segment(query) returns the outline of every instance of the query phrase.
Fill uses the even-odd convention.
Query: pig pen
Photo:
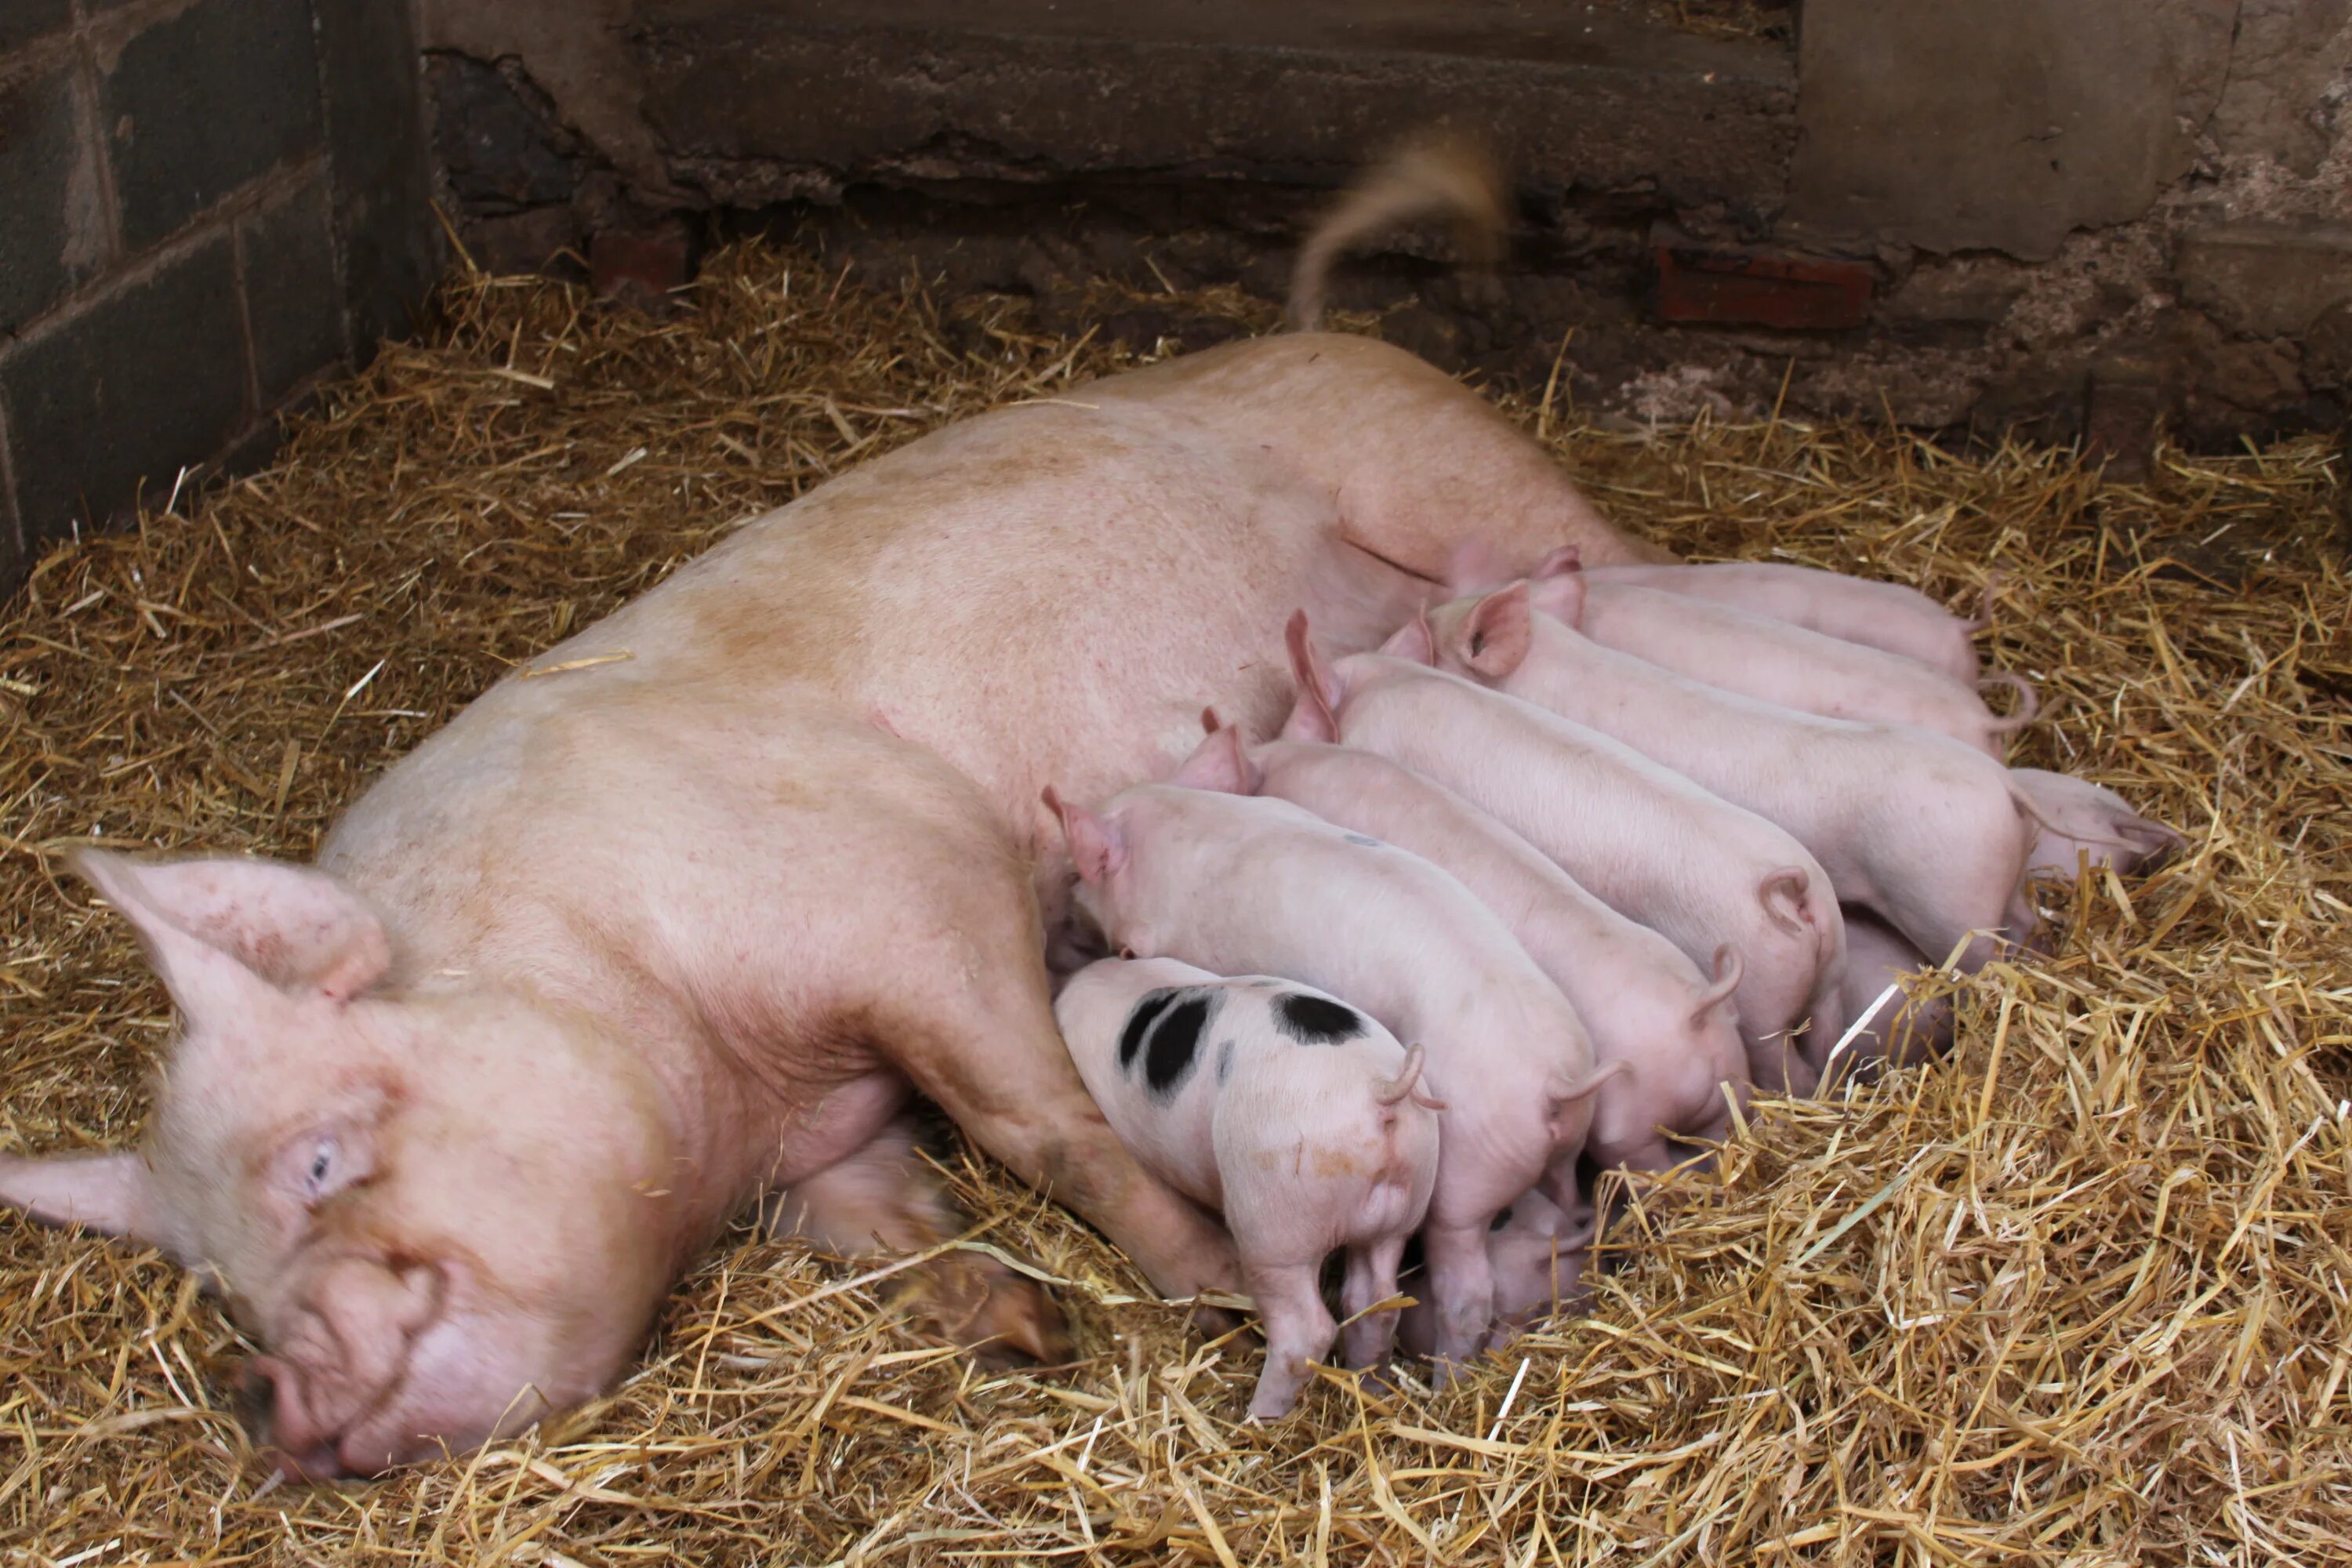
[[[2042,682],[2043,711],[2011,759],[2093,777],[2189,836],[2190,852],[2144,881],[2097,876],[2053,901],[2057,949],[1963,985],[1955,1057],[1818,1101],[1760,1101],[1714,1171],[1643,1195],[1611,1234],[1592,1312],[1550,1323],[1444,1394],[1326,1375],[1286,1424],[1240,1425],[1259,1352],[1248,1340],[1202,1342],[1097,1237],[949,1139],[940,1154],[984,1246],[1033,1265],[1069,1310],[1079,1359],[1070,1367],[989,1374],[901,1327],[898,1269],[856,1269],[740,1228],[670,1302],[643,1363],[606,1402],[524,1438],[373,1485],[285,1489],[258,1479],[224,1392],[239,1343],[217,1308],[154,1257],[0,1220],[0,1553],[9,1563],[921,1563],[992,1559],[1221,1563],[1728,1562],[2102,1563],[2320,1560],[2352,1537],[2352,1069],[2351,649],[2333,448],[2310,440],[2217,459],[2165,451],[2146,487],[2111,485],[2068,454],[2016,447],[1965,458],[1883,430],[1766,425],[1603,432],[1551,395],[1509,405],[1617,519],[1685,552],[1785,558],[1913,582],[1956,604],[2006,574],[1993,657]],[[793,253],[751,247],[723,254],[672,314],[619,311],[549,280],[460,277],[432,342],[393,349],[299,423],[276,468],[49,554],[0,622],[0,1114],[10,1150],[129,1141],[170,1018],[124,927],[60,871],[70,844],[310,854],[337,808],[504,669],[647,585],[747,518],[929,426],[1133,362],[1135,353],[1038,331],[1015,302],[870,290]],[[1271,331],[1274,309],[1235,294],[1183,304]]]

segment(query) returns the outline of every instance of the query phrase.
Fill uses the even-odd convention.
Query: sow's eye
[[[278,1188],[307,1209],[366,1179],[372,1171],[365,1134],[345,1126],[310,1129],[290,1141],[276,1161],[273,1175]]]

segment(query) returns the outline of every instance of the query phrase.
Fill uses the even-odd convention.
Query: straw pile
[[[2057,953],[1966,986],[1956,1059],[1816,1102],[1761,1104],[1717,1171],[1623,1222],[1592,1316],[1558,1322],[1449,1394],[1368,1394],[1335,1373],[1281,1426],[1240,1426],[1255,1346],[1196,1342],[1099,1239],[968,1155],[943,1156],[982,1235],[1062,1279],[1083,1359],[1066,1370],[986,1375],[897,1326],[881,1280],[745,1231],[685,1285],[632,1381],[564,1427],[378,1485],[303,1491],[257,1481],[219,1382],[240,1350],[220,1313],[156,1260],[0,1220],[0,1561],[96,1567],[121,1561],[919,1563],[983,1560],[1201,1563],[2220,1563],[2341,1560],[2352,1537],[2352,1180],[2347,617],[2329,450],[2313,441],[2224,459],[2163,454],[2148,488],[2108,486],[2067,456],[2012,448],[1967,461],[1888,434],[1772,424],[1610,436],[1549,401],[1517,407],[1617,516],[1689,552],[1781,556],[1916,582],[1958,604],[1998,565],[2012,583],[1995,657],[2042,681],[2046,711],[2019,757],[2104,781],[2192,837],[2192,852],[2151,880],[2059,890]],[[446,331],[331,393],[272,471],[47,558],[0,625],[0,1137],[10,1149],[128,1140],[169,1020],[121,925],[58,876],[68,842],[310,853],[334,809],[505,668],[656,580],[739,521],[937,423],[1112,366],[1118,354],[1025,331],[1017,306],[860,291],[788,253],[727,255],[670,318],[606,313],[552,283],[470,279],[451,286]],[[1225,300],[1253,328],[1273,310]]]

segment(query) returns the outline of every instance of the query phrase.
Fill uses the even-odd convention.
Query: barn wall
[[[2352,146],[2339,115],[2352,83],[2352,0],[1808,0],[1800,20],[1765,0],[423,0],[441,172],[469,240],[497,265],[534,265],[567,246],[653,283],[687,264],[696,235],[759,214],[884,275],[913,267],[955,289],[1030,293],[1052,326],[1094,325],[1076,289],[1088,274],[1279,290],[1288,247],[1312,202],[1391,133],[1442,118],[1494,132],[1521,184],[1523,228],[1500,279],[1451,279],[1433,237],[1409,237],[1354,271],[1339,301],[1391,310],[1386,331],[1439,360],[1540,381],[1570,331],[1572,390],[1628,418],[1789,408],[2093,438],[2124,452],[2160,416],[2199,441],[2339,419],[2352,345]],[[1144,311],[1128,328],[1202,342],[1217,325]]]
[[[324,373],[366,356],[382,335],[403,327],[436,271],[415,35],[404,0],[0,0],[0,591],[14,584],[42,543],[123,511],[142,494],[160,503],[185,468],[234,467],[268,450],[277,418]]]

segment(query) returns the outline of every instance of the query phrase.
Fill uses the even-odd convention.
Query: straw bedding
[[[2352,1533],[2352,1137],[2347,599],[2330,449],[2312,441],[2220,459],[2165,453],[2148,488],[2109,486],[2068,456],[2015,448],[1966,460],[1885,433],[1769,424],[1607,435],[1550,399],[1515,407],[1621,520],[1690,552],[1780,556],[1892,576],[1971,605],[1990,567],[2010,579],[1993,655],[2042,681],[2046,710],[2016,759],[2083,773],[2190,835],[2192,852],[2152,879],[2053,890],[2058,952],[1964,985],[1956,1058],[1813,1103],[1761,1103],[1715,1173],[1645,1196],[1620,1226],[1592,1315],[1556,1322],[1452,1392],[1371,1395],[1334,1373],[1286,1425],[1241,1426],[1255,1346],[1200,1342],[1100,1239],[972,1157],[943,1155],[977,1233],[1061,1280],[1083,1359],[1065,1370],[985,1375],[893,1318],[897,1283],[742,1231],[681,1289],[641,1370],[608,1401],[557,1429],[373,1486],[301,1490],[258,1482],[222,1393],[240,1347],[216,1309],[154,1258],[0,1220],[0,1561],[929,1563],[989,1558],[1172,1563],[2237,1563],[2344,1560]],[[0,1147],[47,1149],[130,1139],[169,1018],[122,926],[62,875],[56,851],[74,842],[309,854],[336,807],[509,665],[652,583],[739,521],[926,427],[1119,363],[1120,353],[1028,333],[1017,306],[859,290],[791,253],[727,254],[674,316],[611,314],[551,283],[461,279],[446,293],[447,327],[328,394],[273,470],[48,556],[0,623]],[[1272,311],[1234,298],[1205,302],[1260,329]]]

